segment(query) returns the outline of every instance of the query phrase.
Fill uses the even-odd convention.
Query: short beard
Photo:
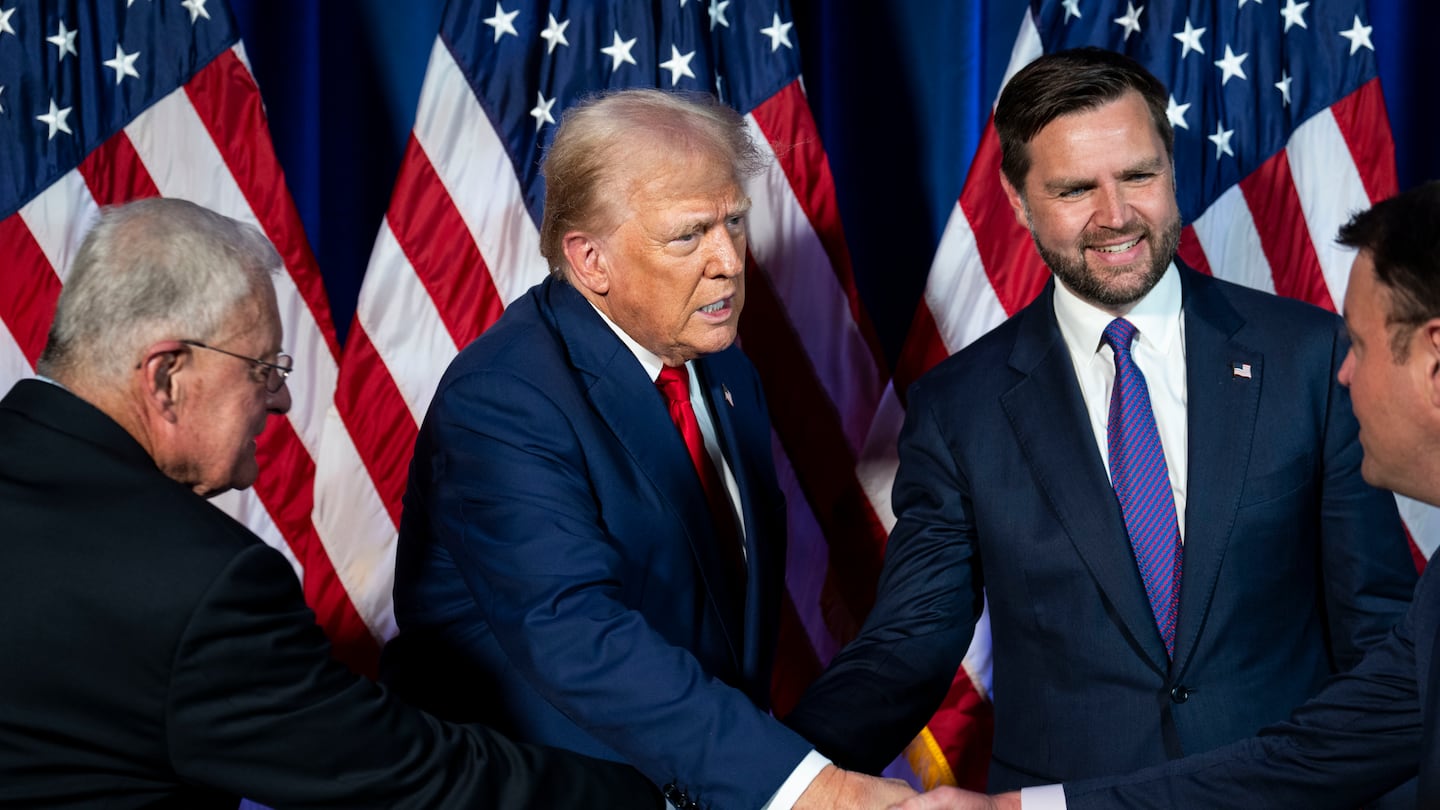
[[[1176,254],[1181,231],[1181,223],[1178,215],[1158,234],[1159,242],[1151,240],[1155,234],[1147,227],[1134,235],[1151,242],[1151,262],[1147,272],[1141,277],[1138,285],[1124,290],[1107,284],[1104,276],[1091,272],[1085,259],[1086,242],[1082,240],[1076,247],[1078,257],[1051,250],[1041,243],[1032,226],[1031,235],[1039,254],[1060,282],[1080,298],[1103,308],[1117,308],[1129,306],[1142,298],[1151,291],[1163,276]]]

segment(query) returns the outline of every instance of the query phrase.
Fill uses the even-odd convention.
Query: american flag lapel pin
[[[1250,379],[1253,377],[1251,364],[1236,361],[1231,363],[1232,367],[1232,376],[1237,378]]]
[[[732,396],[727,387],[722,382],[722,394],[728,406],[733,407],[734,405]]]

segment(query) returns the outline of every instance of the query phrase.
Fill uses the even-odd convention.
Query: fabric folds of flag
[[[774,160],[746,189],[752,199],[746,306],[740,339],[762,375],[774,416],[774,448],[790,508],[789,583],[774,690],[781,715],[844,640],[853,635],[872,601],[886,531],[855,471],[888,374],[857,295],[828,163],[800,81],[793,22],[786,2],[522,2],[518,0],[450,0],[432,49],[415,122],[385,219],[375,244],[341,362],[333,410],[325,419],[317,469],[314,522],[322,536],[347,537],[347,548],[332,551],[336,572],[377,638],[396,632],[390,599],[397,528],[413,442],[441,374],[458,351],[497,319],[505,306],[548,273],[537,242],[544,190],[538,162],[565,108],[590,93],[633,86],[715,94],[744,114],[756,141]]]
[[[373,670],[379,649],[336,577],[326,546],[311,519],[311,485],[323,418],[331,402],[338,371],[338,346],[321,279],[272,148],[263,107],[234,23],[223,1],[62,3],[45,0],[20,0],[0,6],[0,136],[8,145],[0,157],[0,238],[5,246],[0,271],[0,389],[33,373],[74,251],[101,207],[147,196],[180,196],[259,227],[277,247],[286,268],[275,280],[287,347],[300,372],[289,378],[294,407],[285,419],[273,419],[259,442],[262,475],[251,490],[223,495],[215,501],[289,559],[341,658],[362,671]]]
[[[1144,63],[1170,90],[1168,117],[1174,129],[1177,188],[1185,226],[1179,253],[1190,265],[1219,277],[1335,310],[1343,298],[1352,252],[1333,243],[1338,228],[1353,213],[1397,192],[1393,145],[1379,81],[1365,1],[1339,0],[1329,3],[1185,0],[1039,0],[1032,2],[1015,44],[1007,77],[1044,52],[1089,45],[1121,51]],[[883,397],[868,444],[875,452],[864,459],[867,490],[887,492],[895,471],[894,445],[903,415],[903,391],[919,374],[983,334],[1032,300],[1049,276],[1025,228],[1014,219],[999,184],[999,148],[992,125],[986,131],[934,258],[923,297],[893,380]],[[907,753],[927,781],[984,787],[989,735],[989,628],[981,626],[939,714]],[[1440,526],[1430,508],[1401,497],[1400,511],[1419,550],[1427,555],[1440,543]]]

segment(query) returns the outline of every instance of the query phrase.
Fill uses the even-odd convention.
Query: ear
[[[1433,318],[1418,327],[1413,338],[1412,353],[1417,353],[1421,357],[1413,358],[1415,362],[1421,363],[1430,401],[1433,407],[1440,408],[1440,318]]]
[[[570,278],[573,283],[597,295],[605,295],[608,291],[610,281],[608,263],[604,256],[602,246],[596,238],[587,232],[573,231],[563,236],[562,247],[570,268]]]
[[[1021,191],[1013,186],[1003,172],[999,172],[1002,187],[1018,223],[1028,230],[1029,224],[1025,209],[1025,203]]]
[[[181,399],[182,375],[193,366],[193,354],[188,347],[177,341],[163,341],[149,346],[135,370],[135,381],[147,413],[170,423],[175,423],[178,419],[177,405]]]

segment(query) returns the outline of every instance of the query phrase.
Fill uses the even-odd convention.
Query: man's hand
[[[927,793],[919,795],[892,806],[889,810],[1021,810],[1020,797],[1018,792],[989,796],[952,787],[941,787]]]
[[[903,781],[870,776],[841,769],[833,765],[827,765],[815,778],[794,805],[794,810],[882,810],[910,797],[916,797],[916,792]]]

